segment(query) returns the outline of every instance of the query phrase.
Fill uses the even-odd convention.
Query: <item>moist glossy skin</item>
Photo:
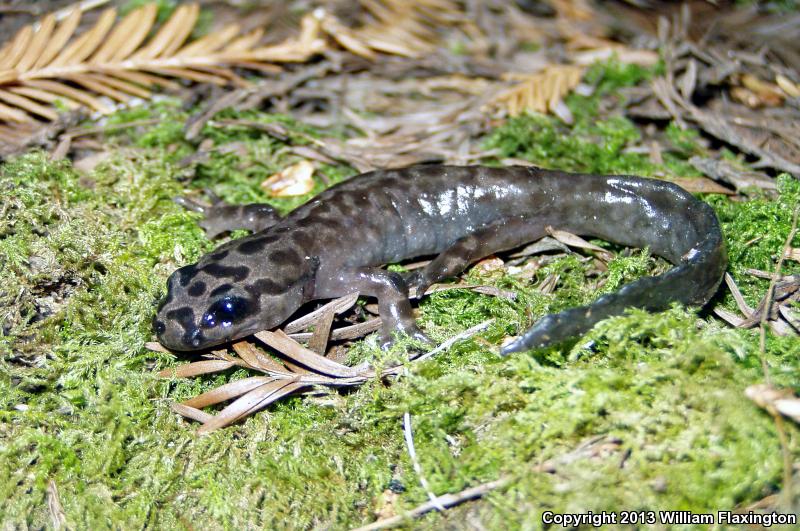
[[[662,181],[634,177],[573,174],[527,167],[492,168],[478,167],[420,166],[367,173],[328,189],[282,219],[267,205],[203,207],[184,200],[186,205],[205,214],[204,227],[211,235],[241,227],[257,231],[252,235],[223,245],[193,265],[182,267],[169,277],[167,295],[153,323],[160,342],[170,349],[185,351],[202,349],[278,326],[306,301],[337,297],[354,292],[378,298],[383,344],[389,344],[395,331],[424,338],[414,322],[407,292],[412,285],[419,290],[463,271],[468,265],[495,252],[511,249],[545,236],[548,226],[629,246],[646,247],[676,265],[663,275],[639,279],[589,305],[542,317],[518,339],[500,350],[505,354],[546,346],[585,333],[597,322],[633,306],[659,312],[674,302],[701,306],[714,294],[728,263],[717,218],[710,207],[676,185]],[[426,268],[405,277],[379,266],[423,255],[438,255]]]

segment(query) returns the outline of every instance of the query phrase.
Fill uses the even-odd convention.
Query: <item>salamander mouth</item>
[[[243,329],[232,335],[227,339],[222,342],[229,342],[238,341],[243,339],[254,334],[264,329],[260,326],[254,326]]]
[[[241,340],[262,330],[264,327],[257,326],[253,326],[222,337],[213,339],[205,336],[199,328],[193,330],[182,337],[179,343],[180,348],[167,346],[173,350],[192,351],[206,350],[207,349],[235,342]]]

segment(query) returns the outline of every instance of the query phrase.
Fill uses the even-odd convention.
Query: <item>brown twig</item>
[[[765,346],[766,323],[769,317],[774,295],[777,280],[781,275],[784,261],[793,240],[797,232],[797,224],[798,214],[800,207],[796,207],[793,214],[792,225],[779,257],[765,297],[765,302],[760,321],[760,329],[759,350],[761,358],[762,368],[766,383],[771,384],[768,366],[766,361]]]
[[[767,291],[765,308],[762,313],[760,322],[759,351],[766,384],[771,386],[771,381],[766,356],[765,347],[766,325],[770,310],[777,280],[781,275],[784,260],[797,232],[798,211],[800,213],[800,205],[794,209],[791,227],[777,263]],[[786,507],[790,507],[792,496],[792,458],[789,448],[787,436],[783,425],[783,421],[779,413],[770,408],[769,411],[774,420],[780,443],[784,461],[783,472],[784,500]]]
[[[531,467],[530,472],[538,474],[544,473],[551,474],[557,474],[560,467],[568,465],[580,459],[596,458],[621,449],[622,440],[602,435],[598,435],[583,441],[576,447],[565,453],[539,463]],[[511,484],[516,479],[512,474],[506,474],[496,480],[472,487],[456,493],[437,496],[435,501],[445,509],[473,499],[479,498],[492,491],[503,488]],[[390,528],[418,517],[439,507],[431,500],[416,507],[406,513],[379,520],[369,525],[357,528],[353,531],[360,531]]]
[[[511,484],[512,480],[511,476],[503,476],[496,480],[478,485],[453,494],[446,494],[436,497],[437,503],[430,501],[422,504],[403,514],[379,520],[371,524],[354,529],[353,531],[370,531],[390,528],[411,520],[441,507],[448,508],[473,499],[479,498],[494,490],[503,488]]]

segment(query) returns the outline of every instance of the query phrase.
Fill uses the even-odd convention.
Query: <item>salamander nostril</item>
[[[201,345],[203,337],[200,329],[195,329],[189,336],[189,340],[192,347],[195,348],[199,347]]]
[[[161,320],[154,319],[153,324],[154,329],[157,336],[159,336],[163,335],[166,330],[166,326],[164,322],[160,321]]]

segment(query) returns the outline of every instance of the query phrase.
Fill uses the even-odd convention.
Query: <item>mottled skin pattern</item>
[[[402,169],[371,172],[332,187],[281,219],[266,205],[202,207],[185,201],[186,205],[205,214],[204,227],[212,234],[243,227],[256,231],[253,235],[224,244],[192,265],[177,269],[168,280],[168,292],[153,323],[160,342],[166,347],[182,351],[202,349],[278,326],[306,301],[337,297],[354,292],[378,298],[383,345],[389,344],[395,331],[425,339],[414,322],[407,291],[412,285],[419,290],[463,271],[468,265],[492,253],[511,249],[545,236],[548,226],[629,246],[646,247],[676,265],[661,276],[642,278],[588,305],[544,317],[518,339],[501,350],[505,354],[549,345],[584,333],[600,320],[621,313],[630,306],[659,312],[674,302],[701,306],[713,295],[727,266],[727,259],[718,222],[711,208],[674,184],[636,177],[581,175],[524,167],[507,168],[421,166]],[[426,268],[404,277],[379,266],[423,255],[438,255]]]

